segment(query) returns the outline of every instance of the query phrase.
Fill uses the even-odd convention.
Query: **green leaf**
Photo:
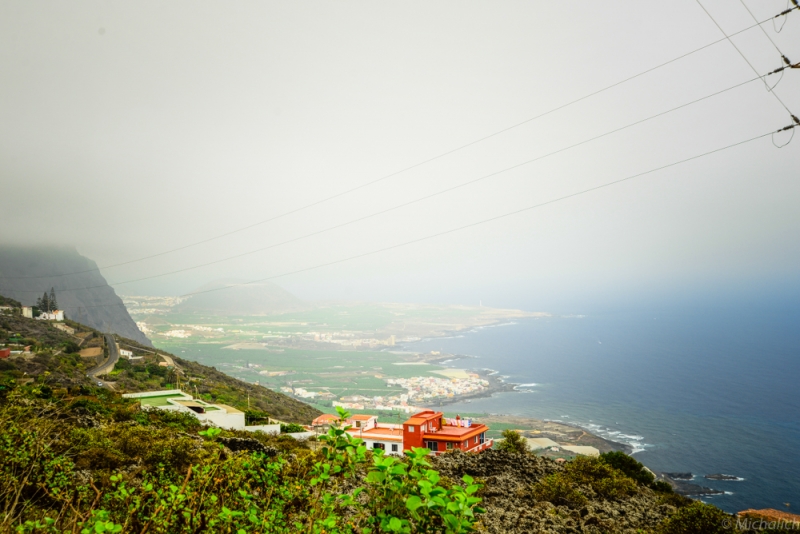
[[[406,507],[413,512],[423,504],[421,498],[415,495],[410,495],[406,501]]]

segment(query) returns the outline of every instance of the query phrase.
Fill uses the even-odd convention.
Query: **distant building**
[[[561,446],[559,444],[548,438],[526,438],[528,444],[532,450],[545,449]]]
[[[328,427],[338,421],[338,416],[331,414],[323,414],[316,418],[312,422],[312,427],[316,429],[323,429]]]
[[[246,425],[244,412],[233,407],[222,404],[211,404],[199,399],[196,399],[180,390],[166,390],[164,391],[157,391],[123,394],[122,397],[138,399],[143,409],[158,409],[191,414],[201,421],[222,428],[233,430],[260,431],[275,434],[280,433],[280,424],[264,425]]]
[[[37,319],[41,320],[64,321],[64,312],[61,310],[55,310],[52,312],[41,312]]]
[[[9,357],[11,353],[11,352],[10,348],[0,348],[0,359],[4,359]]]
[[[119,351],[120,355],[127,358],[131,358],[133,356],[133,352],[125,349],[120,349]]]
[[[33,308],[29,306],[23,306],[22,311],[23,317],[29,318],[33,319]]]

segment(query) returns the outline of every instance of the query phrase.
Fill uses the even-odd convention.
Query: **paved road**
[[[109,355],[108,359],[98,366],[89,370],[87,374],[98,382],[102,382],[104,386],[108,384],[96,379],[96,376],[108,373],[113,369],[119,358],[119,353],[117,345],[113,335],[109,334],[105,335],[106,344],[109,350]]]

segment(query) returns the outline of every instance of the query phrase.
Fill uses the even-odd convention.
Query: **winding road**
[[[104,335],[109,352],[109,357],[101,364],[87,371],[87,375],[96,380],[104,386],[111,387],[110,383],[105,382],[96,378],[99,375],[106,374],[114,369],[114,367],[119,359],[119,351],[113,335],[109,334]]]

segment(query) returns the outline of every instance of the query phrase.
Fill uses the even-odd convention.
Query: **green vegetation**
[[[293,423],[286,424],[280,424],[280,433],[294,433],[305,432],[305,428],[301,425]]]
[[[497,446],[498,449],[521,454],[531,453],[531,451],[525,438],[518,432],[513,430],[507,429],[502,432],[503,439]]]
[[[657,529],[656,534],[726,534],[739,531],[735,526],[736,522],[731,520],[731,517],[716,507],[700,502],[692,502],[691,504],[679,510],[673,516],[669,518]]]
[[[642,485],[652,485],[655,479],[653,474],[645,468],[645,466],[630,456],[620,451],[614,451],[601,454],[600,458],[605,463]]]
[[[617,499],[633,495],[637,492],[637,481],[629,477],[622,471],[607,463],[603,457],[595,458],[580,456],[567,464],[562,472],[551,474],[536,484],[533,490],[536,499],[574,508],[581,506],[588,500],[587,492],[592,498],[596,496],[605,499]],[[613,455],[614,461],[620,462],[620,456]]]
[[[44,312],[51,312],[58,309],[58,305],[55,293],[54,288],[51,287],[50,293],[44,292],[43,296],[37,299],[36,307],[39,311]]]
[[[15,385],[0,403],[0,531],[47,533],[82,532],[224,533],[257,532],[362,533],[366,532],[459,533],[482,529],[482,497],[498,491],[463,473],[443,475],[437,466],[452,466],[472,457],[480,467],[484,455],[445,454],[433,461],[426,449],[414,449],[402,459],[368,451],[360,439],[350,437],[342,428],[333,428],[317,442],[300,442],[288,437],[202,427],[193,416],[156,410],[143,412],[138,403],[101,388],[74,387],[60,394],[44,395],[36,385]],[[673,494],[658,495],[599,458],[579,458],[560,467],[552,461],[531,455],[510,455],[540,466],[530,470],[514,460],[505,469],[524,470],[538,478],[532,489],[531,509],[545,501],[572,511],[606,502],[619,506],[652,506],[675,511],[662,524],[646,532],[653,534],[722,532],[718,527],[730,517],[716,509]],[[486,452],[489,463],[498,459]]]
[[[119,342],[143,359],[130,361],[121,357],[107,378],[118,392],[130,392],[177,388],[179,380],[184,389],[211,403],[223,403],[242,410],[255,410],[267,417],[298,423],[308,423],[321,413],[311,406],[261,386],[242,382],[210,367],[176,357],[162,352],[176,364],[178,368],[158,365],[165,360],[147,347],[129,339],[118,337]],[[55,328],[50,322],[28,319],[18,315],[0,315],[0,344],[17,343],[20,351],[24,345],[33,347],[31,356],[0,359],[0,386],[24,382],[34,382],[48,390],[67,389],[77,386],[90,386],[94,384],[85,372],[100,363],[94,358],[81,358],[77,351],[82,348],[103,346],[103,335],[79,323],[64,321],[83,337],[73,336]]]
[[[481,486],[465,476],[462,485],[443,480],[429,464],[427,449],[416,449],[404,460],[367,452],[362,442],[336,427],[321,439],[323,446],[315,451],[292,439],[209,428],[203,430],[194,417],[162,411],[142,412],[135,403],[102,390],[70,392],[66,398],[45,400],[36,397],[29,388],[20,387],[0,405],[0,424],[4,430],[0,438],[0,530],[23,532],[146,532],[163,533],[188,532],[311,532],[315,533],[412,532],[464,533],[472,530],[481,498],[475,496]]]
[[[18,301],[14,299],[0,295],[0,306],[9,306],[13,308],[21,308],[22,304]]]
[[[396,355],[384,352],[347,350],[311,350],[283,348],[278,351],[266,348],[235,350],[223,348],[231,343],[194,342],[185,340],[175,341],[158,341],[157,346],[181,357],[194,359],[205,365],[212,366],[236,378],[250,382],[258,381],[262,385],[275,389],[291,384],[314,391],[326,390],[338,396],[347,395],[383,396],[403,393],[402,388],[387,385],[384,379],[375,377],[407,378],[415,376],[431,376],[443,378],[433,372],[444,368],[436,365],[394,365],[402,360]],[[268,376],[269,372],[289,374]]]

